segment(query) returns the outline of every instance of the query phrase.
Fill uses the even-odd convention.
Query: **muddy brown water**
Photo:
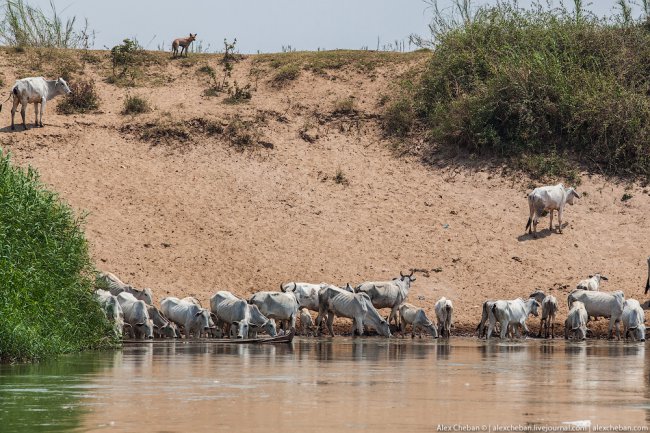
[[[461,338],[448,341],[338,337],[334,339],[295,339],[291,345],[232,345],[210,342],[180,342],[131,344],[118,351],[72,355],[36,365],[0,366],[0,431],[69,431],[176,432],[211,427],[210,431],[272,432],[277,431],[439,431],[439,425],[475,427],[500,425],[561,426],[563,422],[588,422],[595,425],[647,426],[650,422],[650,357],[644,343],[593,341],[572,343],[532,340],[505,342]]]

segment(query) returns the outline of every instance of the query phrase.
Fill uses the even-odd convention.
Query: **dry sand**
[[[547,218],[540,220],[540,239],[523,234],[528,215],[526,196],[530,181],[457,166],[430,168],[414,156],[396,156],[379,125],[382,95],[390,94],[391,85],[411,64],[384,64],[371,73],[345,68],[321,74],[303,71],[297,81],[278,89],[269,84],[270,71],[264,69],[250,103],[225,105],[222,97],[205,97],[206,78],[196,72],[202,61],[185,68],[179,60],[159,67],[167,80],[163,85],[125,89],[103,82],[104,70],[86,65],[85,76],[96,79],[102,101],[100,113],[66,116],[55,113],[56,102],[48,104],[44,128],[12,133],[7,126],[2,129],[2,145],[19,165],[37,167],[43,179],[79,212],[88,212],[86,230],[97,268],[114,273],[137,287],[151,287],[158,301],[166,295],[195,296],[205,303],[216,290],[229,290],[243,297],[260,290],[276,290],[283,281],[340,283],[390,279],[410,269],[419,269],[408,299],[433,315],[433,304],[443,295],[454,301],[456,332],[473,330],[480,317],[480,303],[489,298],[512,299],[540,289],[559,297],[561,322],[566,315],[566,296],[579,280],[596,271],[609,277],[602,290],[623,290],[626,296],[644,300],[650,199],[643,187],[618,184],[598,176],[583,176],[579,190],[584,197],[566,210],[564,234],[549,233]],[[140,141],[134,134],[119,131],[129,123],[136,132],[140,125],[162,117],[171,112],[175,123],[198,117],[228,123],[235,114],[254,121],[263,139],[274,147],[238,152],[222,137],[197,134],[190,142],[166,144]],[[147,96],[155,111],[136,117],[120,115],[126,93]],[[348,97],[354,98],[358,116],[331,116],[336,103]],[[253,55],[235,65],[235,76],[241,83],[252,81]],[[6,84],[15,80],[14,57],[1,55]],[[312,144],[300,136],[304,129],[316,139]],[[333,181],[338,170],[348,184]],[[9,125],[8,109],[2,112],[4,125]],[[620,201],[625,192],[634,195],[628,202]],[[33,121],[33,109],[28,110],[28,121]],[[213,56],[208,62],[218,69]]]

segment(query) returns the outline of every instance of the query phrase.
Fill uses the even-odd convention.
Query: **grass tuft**
[[[355,102],[352,97],[347,97],[349,98],[337,99],[334,104],[333,114],[344,115],[348,115],[356,113]]]
[[[288,64],[279,68],[272,78],[271,81],[272,86],[277,87],[283,87],[290,82],[295,80],[299,77],[300,73],[300,69],[299,65],[295,64]]]
[[[78,113],[85,113],[97,110],[99,107],[100,100],[92,80],[79,80],[69,84],[72,93],[67,96],[58,104],[57,109],[59,113],[68,115]]]
[[[133,115],[145,113],[151,111],[151,107],[149,103],[145,98],[134,95],[127,95],[125,99],[122,114],[127,115]]]
[[[339,167],[337,170],[333,179],[336,184],[344,185],[345,186],[349,185],[349,181],[347,177],[341,168]]]

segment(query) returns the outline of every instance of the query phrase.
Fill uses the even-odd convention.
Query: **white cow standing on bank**
[[[178,325],[184,327],[185,338],[189,339],[192,333],[195,338],[199,338],[203,332],[208,332],[210,329],[210,314],[206,309],[202,308],[191,302],[184,301],[175,297],[166,297],[161,302],[161,311],[167,318]]]
[[[148,313],[147,305],[144,301],[136,299],[131,293],[125,292],[121,292],[116,297],[123,311],[124,317],[124,321],[130,325],[135,338],[141,337],[149,339],[153,338],[154,325]]]
[[[492,308],[492,313],[486,338],[490,338],[494,329],[496,320],[501,326],[500,335],[501,339],[505,339],[507,333],[512,329],[519,335],[519,327],[529,334],[529,330],[525,323],[529,315],[539,316],[537,310],[540,306],[539,302],[535,298],[530,298],[525,301],[520,298],[513,300],[499,300],[495,302]]]
[[[576,289],[581,290],[599,291],[600,287],[601,281],[608,281],[607,277],[598,273],[593,275],[589,275],[589,278],[582,280],[577,284]]]
[[[404,333],[408,324],[412,325],[412,330],[411,337],[414,338],[418,328],[424,329],[430,333],[433,338],[438,338],[438,332],[435,325],[432,322],[426,315],[423,308],[417,307],[409,303],[403,303],[399,308],[401,324],[400,329]]]
[[[453,305],[451,301],[444,297],[443,297],[435,303],[435,311],[438,322],[438,328],[440,336],[450,338],[450,331],[452,324]]]
[[[398,312],[399,306],[406,302],[411,285],[416,279],[413,275],[415,271],[411,271],[410,274],[404,275],[401,271],[399,278],[395,278],[391,281],[369,282],[364,282],[354,289],[356,293],[366,293],[369,297],[373,305],[376,309],[387,308],[392,308],[387,320],[390,325],[392,320],[399,329],[400,323],[398,317]]]
[[[564,208],[567,202],[573,206],[575,198],[581,198],[574,188],[567,188],[561,183],[553,186],[545,186],[536,188],[528,195],[529,213],[529,218],[526,227],[529,233],[533,233],[533,237],[537,237],[537,226],[539,218],[544,211],[549,211],[550,219],[550,231],[553,232],[553,214],[554,210],[558,210],[558,219],[559,221],[558,232],[562,234],[562,217]]]
[[[621,318],[623,324],[625,340],[631,336],[635,341],[645,341],[645,319],[644,312],[639,302],[634,299],[627,299],[624,304],[624,307]]]
[[[11,129],[15,130],[14,120],[18,105],[21,104],[21,113],[23,128],[26,131],[26,107],[28,103],[33,103],[35,108],[35,127],[43,127],[43,116],[47,101],[52,99],[60,95],[66,95],[72,93],[66,82],[62,77],[55,80],[46,80],[42,77],[29,77],[17,80],[12,89],[11,93],[5,102],[13,96],[13,104],[11,112]],[[38,104],[41,104],[40,109],[40,122],[39,119]],[[2,104],[0,104],[0,112],[2,108]]]

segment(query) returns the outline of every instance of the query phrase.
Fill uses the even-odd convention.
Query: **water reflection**
[[[2,431],[39,431],[38,424],[49,423],[48,429],[95,431],[111,426],[120,431],[184,431],[189,413],[195,426],[219,425],[220,430],[255,431],[343,431],[365,429],[379,431],[432,431],[438,423],[476,424],[513,422],[549,425],[576,419],[644,426],[650,418],[650,369],[644,344],[596,341],[576,342],[530,340],[510,342],[464,339],[440,340],[357,338],[317,339],[296,339],[292,345],[243,345],[177,341],[129,345],[120,351],[61,358],[58,362],[34,366],[0,367],[0,408]],[[142,418],[142,410],[157,416]],[[137,402],[141,410],[133,411],[133,401]]]
[[[4,432],[19,431],[39,432],[44,431],[68,431],[81,425],[81,418],[86,411],[81,401],[89,392],[93,392],[95,387],[89,383],[89,378],[94,374],[100,374],[120,367],[122,352],[104,352],[62,357],[55,361],[26,365],[0,365],[0,430]]]

